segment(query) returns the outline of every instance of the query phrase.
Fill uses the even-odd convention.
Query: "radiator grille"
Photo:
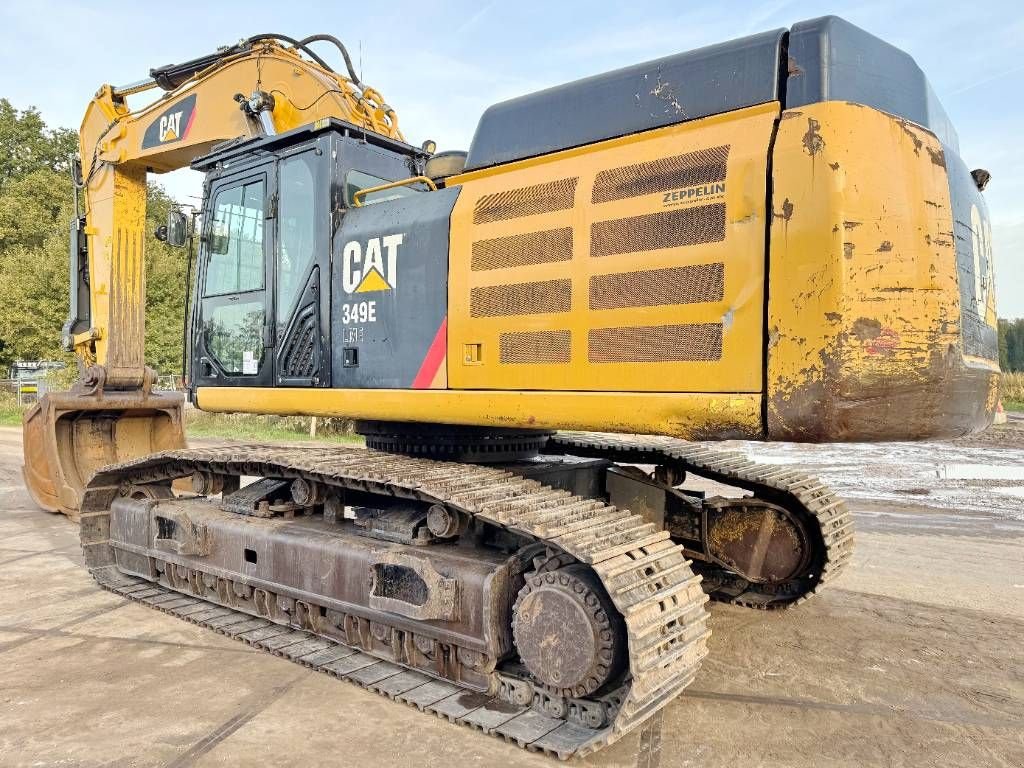
[[[504,364],[547,364],[566,363],[570,362],[571,334],[569,330],[552,330],[548,331],[501,333],[500,338],[500,362]]]
[[[594,310],[634,307],[644,307],[722,301],[724,293],[724,263],[692,265],[663,269],[591,276],[589,286],[589,307]]]
[[[558,180],[500,192],[481,197],[476,203],[473,217],[474,225],[569,209],[573,207],[578,177]]]
[[[571,282],[568,278],[548,281],[476,287],[471,290],[471,317],[491,317],[568,312],[571,307]]]
[[[471,270],[476,271],[533,265],[571,260],[573,247],[573,233],[570,227],[477,241],[472,246]]]
[[[591,256],[596,257],[720,241],[725,237],[725,204],[711,204],[593,223],[591,227]]]
[[[722,325],[718,323],[636,327],[623,327],[590,329],[588,336],[588,356],[591,363],[675,362],[719,360],[722,354]]]
[[[592,203],[601,203],[725,180],[730,145],[723,145],[707,149],[628,166],[624,166],[601,171],[596,177],[592,195]]]

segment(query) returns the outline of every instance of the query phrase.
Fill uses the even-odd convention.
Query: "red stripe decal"
[[[193,108],[189,116],[189,118],[184,131],[181,137],[183,139],[188,136],[190,130],[194,121],[196,114],[196,109],[194,104]]]
[[[417,389],[429,388],[432,381],[446,355],[447,345],[447,316],[442,322],[412,383],[412,388]]]

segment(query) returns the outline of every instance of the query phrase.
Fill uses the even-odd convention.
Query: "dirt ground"
[[[817,473],[849,498],[858,523],[858,547],[853,566],[832,589],[793,611],[771,614],[712,604],[710,654],[692,687],[659,714],[615,745],[581,762],[597,766],[1024,766],[1024,420],[1013,420],[979,437],[947,443],[817,446],[733,444],[761,461],[797,463]],[[20,430],[0,428],[0,766],[401,766],[554,766],[557,762],[432,717],[101,591],[82,568],[74,525],[34,509],[20,484]]]

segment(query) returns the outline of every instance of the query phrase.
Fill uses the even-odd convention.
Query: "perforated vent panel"
[[[474,224],[479,224],[511,219],[543,213],[571,209],[573,205],[578,178],[566,178],[558,180],[504,191],[484,196],[479,199],[474,207],[473,220]]]
[[[722,325],[718,323],[694,324],[636,327],[623,327],[590,329],[588,336],[588,356],[591,363],[606,363],[711,361],[720,359],[722,355]]]
[[[319,372],[319,347],[317,313],[317,305],[308,305],[301,310],[291,332],[285,341],[281,363],[280,376],[285,377],[311,378]]]
[[[591,224],[591,256],[596,257],[721,241],[725,235],[725,203],[691,207],[619,219],[597,222]]]
[[[658,393],[674,403],[672,392],[745,399],[745,417],[757,422],[755,399],[764,392],[766,222],[772,140],[780,114],[777,101],[721,116],[635,133],[465,175],[450,220],[452,237],[448,276],[448,345],[455,352],[448,366],[448,386],[457,391],[531,392],[542,401],[551,392]],[[680,428],[674,404],[668,410],[636,396],[635,415],[655,434]],[[695,407],[694,423],[721,421],[701,399],[679,399],[678,414]],[[518,407],[507,414],[520,419]]]
[[[589,305],[591,309],[608,309],[630,307],[644,307],[721,301],[724,294],[724,263],[691,265],[662,269],[591,276],[589,286]]]
[[[722,181],[726,178],[726,170],[730,146],[723,145],[707,149],[627,166],[623,166],[602,171],[596,177],[592,195],[592,203],[601,203],[692,186]]]
[[[471,317],[491,317],[568,312],[571,307],[571,282],[568,278],[548,281],[476,287],[471,290]]]
[[[500,362],[504,364],[543,364],[566,363],[570,362],[571,336],[570,330],[553,330],[549,331],[501,333],[499,342]]]
[[[476,271],[533,265],[572,260],[573,234],[570,227],[558,229],[520,234],[510,236],[477,241],[472,244],[471,270]]]

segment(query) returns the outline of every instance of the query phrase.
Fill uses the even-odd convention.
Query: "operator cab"
[[[407,208],[429,188],[423,183],[410,183],[374,191],[378,187],[420,176],[429,157],[427,152],[332,118],[288,133],[233,142],[194,162],[192,167],[206,173],[199,253],[193,287],[189,380],[192,397],[198,387],[337,386],[378,386],[396,371],[384,362],[390,355],[406,353],[398,336],[417,337],[399,326],[414,326],[414,313],[402,313],[398,300],[398,251],[407,256],[410,232],[416,228]],[[410,280],[432,282],[443,294],[446,288],[447,217],[444,236],[434,261],[425,260],[408,271]],[[418,291],[411,286],[402,296],[415,302]]]

